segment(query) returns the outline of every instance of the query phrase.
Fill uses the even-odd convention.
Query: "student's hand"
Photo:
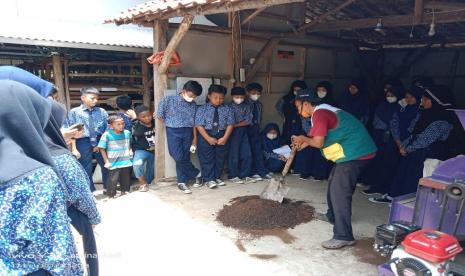
[[[395,142],[397,146],[399,149],[400,150],[402,146],[402,144],[400,140],[395,140]]]
[[[227,141],[228,140],[224,137],[223,137],[219,139],[218,138],[217,143],[219,145],[226,145]]]
[[[67,143],[72,139],[74,138],[78,138],[80,137],[75,137],[81,132],[74,128],[64,128],[60,130],[64,138]],[[82,136],[82,132],[81,135],[79,136]]]
[[[81,157],[81,156],[80,152],[76,149],[77,150],[73,150],[72,153],[76,158],[76,159],[80,159]]]
[[[408,152],[404,149],[406,148],[401,147],[399,151],[402,156],[404,156],[404,157],[408,155]]]
[[[191,145],[190,150],[190,152],[194,154],[196,151],[196,145]]]
[[[284,162],[288,161],[287,160],[287,158],[285,156],[281,155],[278,156],[279,160],[280,160]]]
[[[138,119],[137,118],[137,116],[134,110],[130,109],[126,111],[125,114],[132,120]]]
[[[210,137],[207,139],[207,142],[211,145],[215,145],[219,142],[218,141],[216,138]]]
[[[108,169],[111,168],[111,163],[107,162],[105,162],[104,167]]]
[[[91,150],[95,153],[99,152],[99,148],[97,147],[93,147],[93,150]]]

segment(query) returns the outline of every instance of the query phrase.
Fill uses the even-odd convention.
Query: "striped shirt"
[[[109,161],[111,164],[110,170],[119,168],[128,167],[132,166],[131,154],[130,150],[131,134],[128,130],[124,130],[122,133],[118,134],[110,129],[103,134],[99,142],[98,147],[106,150]]]

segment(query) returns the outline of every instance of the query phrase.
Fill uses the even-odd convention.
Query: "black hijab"
[[[6,80],[0,80],[0,177],[0,184],[3,184],[34,170],[48,165],[54,168],[54,164],[46,144],[44,131],[50,118],[51,110],[51,105],[49,101],[41,96],[31,88],[23,84],[14,81]]]
[[[51,115],[48,123],[45,130],[46,138],[47,145],[50,151],[53,156],[64,154],[69,152],[67,145],[63,136],[60,129],[66,117],[66,109],[63,104],[56,102],[52,100],[48,100],[51,101]]]
[[[429,98],[432,103],[432,107],[428,109],[422,109],[420,112],[420,117],[416,124],[412,133],[414,135],[420,134],[432,123],[436,121],[440,121],[442,120],[446,121],[450,121],[450,115],[445,109],[451,105],[450,103],[442,101],[439,97],[438,93],[434,87],[426,88],[428,87],[419,87],[424,91],[422,96]]]
[[[333,85],[328,81],[322,81],[318,83],[315,88],[315,91],[317,91],[318,87],[322,87],[326,89],[327,93],[327,94],[322,100],[323,103],[328,104],[334,106],[336,106],[336,103],[333,96]]]

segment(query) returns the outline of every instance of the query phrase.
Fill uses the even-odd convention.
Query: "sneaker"
[[[200,173],[196,176],[195,181],[193,185],[194,188],[198,188],[202,186],[203,186],[203,180],[201,174],[202,173]]]
[[[207,187],[211,189],[215,188],[217,187],[217,183],[214,181],[210,181],[205,184],[206,186]]]
[[[216,179],[215,181],[218,186],[225,186],[226,184],[223,180],[219,179]]]
[[[264,178],[269,180],[272,179],[273,179],[273,173],[269,173],[265,175]]]
[[[299,179],[302,180],[312,180],[311,177],[312,179],[311,175],[307,174],[300,174]]]
[[[256,174],[251,177],[252,178],[256,181],[263,181],[263,179],[260,175]]]
[[[242,180],[246,183],[256,183],[256,179],[250,177],[246,177]]]
[[[244,184],[244,181],[238,177],[233,178],[228,180],[236,184]]]
[[[365,188],[363,189],[367,189],[371,188],[363,183],[358,183],[357,182],[356,187]]]
[[[139,189],[140,192],[145,192],[149,191],[148,185],[146,184],[144,184],[140,186]]]
[[[346,246],[351,246],[355,245],[356,241],[355,240],[351,241],[347,241],[334,239],[331,239],[326,241],[321,244],[323,248],[328,249],[340,249]]]
[[[382,204],[391,204],[392,200],[392,198],[386,195],[384,195],[380,197],[373,197],[369,198],[369,201],[373,203]]]
[[[178,183],[178,188],[186,194],[188,194],[192,193],[190,189],[189,189],[185,183]]]
[[[102,194],[105,195],[107,195],[107,190],[105,189],[104,188]]]
[[[362,194],[367,195],[373,195],[378,194],[376,195],[381,195],[380,193],[376,191],[371,189],[372,188],[367,188],[369,189],[365,189],[361,191]]]

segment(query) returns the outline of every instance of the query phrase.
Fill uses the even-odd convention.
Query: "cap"
[[[295,99],[296,100],[308,101],[313,103],[317,103],[321,102],[321,98],[319,98],[314,89],[308,88],[306,89],[302,89],[298,91],[296,96]]]

